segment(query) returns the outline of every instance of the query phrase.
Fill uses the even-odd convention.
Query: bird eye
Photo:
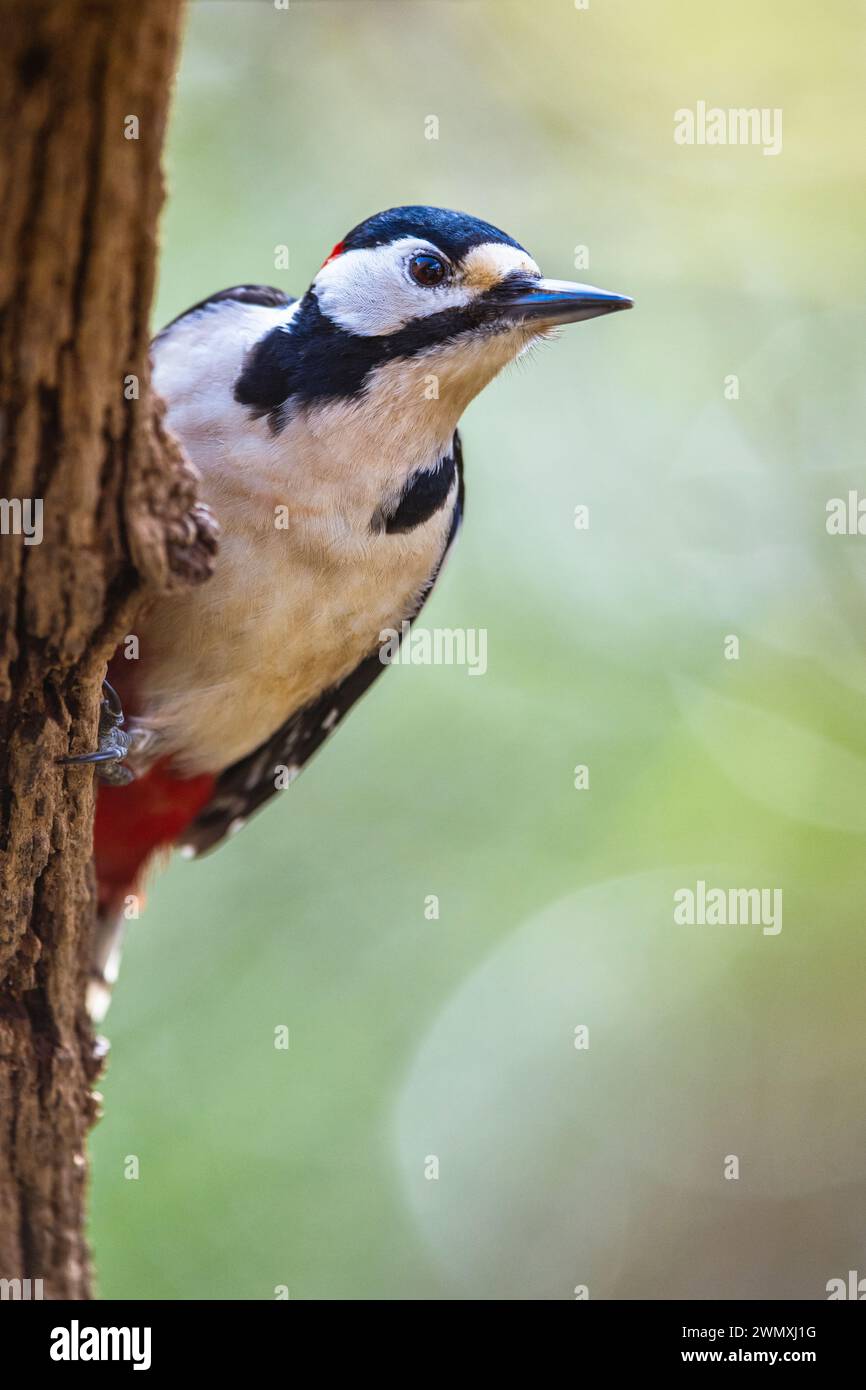
[[[409,272],[415,282],[423,287],[430,287],[438,285],[446,278],[447,269],[443,261],[433,254],[427,253],[418,253],[409,260]]]

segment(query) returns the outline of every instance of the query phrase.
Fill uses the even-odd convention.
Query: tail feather
[[[215,778],[209,774],[183,780],[172,776],[167,760],[159,761],[145,774],[122,786],[103,784],[98,789],[94,834],[94,855],[99,896],[97,927],[94,935],[88,1008],[94,1022],[103,1020],[117,975],[130,896],[141,896],[139,887],[149,863],[160,850],[169,850],[212,794]]]
[[[118,977],[126,920],[122,904],[116,904],[99,909],[92,945],[89,977],[87,989],[86,1004],[91,1020],[95,1023],[101,1023],[109,1008],[113,987]]]

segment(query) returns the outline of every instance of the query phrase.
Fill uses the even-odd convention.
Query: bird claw
[[[100,707],[97,749],[89,753],[62,757],[58,761],[65,765],[79,765],[94,764],[98,779],[110,785],[121,786],[133,781],[135,774],[124,762],[132,747],[132,736],[122,728],[124,717],[122,706],[117,693],[108,681],[103,680],[103,696]]]

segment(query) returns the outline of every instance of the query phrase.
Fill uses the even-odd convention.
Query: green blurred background
[[[570,1299],[580,1283],[595,1297],[822,1298],[828,1278],[866,1270],[863,1041],[866,796],[866,538],[827,535],[825,503],[864,483],[864,87],[866,15],[860,2],[590,0],[330,0],[192,3],[167,150],[169,186],[155,327],[214,289],[248,280],[301,292],[338,236],[373,210],[410,201],[464,208],[507,229],[556,277],[583,279],[637,297],[636,312],[572,328],[489,387],[464,418],[468,497],[465,530],[421,625],[487,628],[489,673],[478,679],[453,666],[391,670],[292,789],[214,856],[155,878],[147,911],[132,927],[107,1031],[112,1043],[104,1119],[94,1135],[93,1239],[103,1297],[272,1299],[277,1285],[301,1299]],[[702,100],[713,106],[783,108],[783,149],[676,146],[672,113]],[[784,928],[674,926],[672,892],[696,883],[784,890]],[[274,271],[275,246],[289,246],[291,271]],[[590,506],[590,530],[574,529],[576,505]],[[574,789],[575,765],[590,767],[589,790]],[[739,636],[740,660],[724,659],[726,635]],[[739,1181],[722,1176],[729,1154],[740,1158]],[[290,1028],[290,1050],[274,1049],[277,1026]],[[578,1024],[590,1028],[589,1050],[573,1047]],[[439,140],[425,139],[426,116],[439,116]],[[124,1177],[126,1156],[139,1157],[139,1180]],[[424,917],[429,894],[439,895],[439,920]]]

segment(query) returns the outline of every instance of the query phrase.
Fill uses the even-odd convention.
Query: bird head
[[[466,214],[433,207],[407,206],[380,212],[356,226],[333,249],[316,276],[304,300],[296,329],[323,335],[343,360],[335,375],[347,385],[364,383],[374,369],[392,363],[400,369],[390,374],[396,387],[435,375],[458,412],[505,365],[532,343],[559,326],[633,307],[630,298],[583,284],[547,279],[527,251],[511,237],[490,224]]]

